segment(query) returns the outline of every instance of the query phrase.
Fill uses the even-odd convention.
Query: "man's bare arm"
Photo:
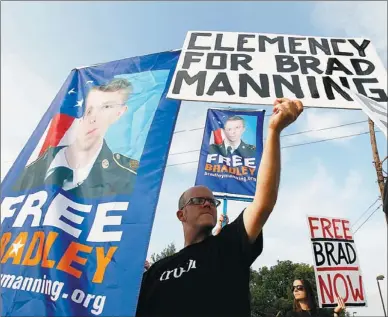
[[[263,152],[257,178],[256,190],[254,200],[246,209],[244,213],[244,224],[250,241],[254,242],[260,233],[264,225],[271,213],[276,203],[280,180],[281,165],[280,144],[280,134],[283,129],[296,120],[303,110],[303,104],[299,101],[292,101],[286,98],[276,99],[274,106],[274,112],[270,119],[268,130],[266,143]]]

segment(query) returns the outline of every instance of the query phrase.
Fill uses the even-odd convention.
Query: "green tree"
[[[151,264],[152,264],[164,258],[172,255],[176,253],[176,248],[174,243],[170,243],[167,247],[162,250],[159,254],[153,253],[151,256]]]
[[[252,317],[267,316],[280,316],[285,315],[286,312],[292,310],[293,297],[291,288],[294,280],[298,278],[307,279],[312,283],[314,290],[315,288],[315,279],[313,267],[309,265],[301,263],[293,263],[290,261],[278,261],[278,263],[270,268],[266,267],[261,268],[257,271],[251,270],[250,288],[251,292],[251,299]]]

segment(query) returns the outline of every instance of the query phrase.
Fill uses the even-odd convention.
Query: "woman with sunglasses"
[[[293,283],[292,289],[294,297],[293,306],[293,311],[288,313],[286,317],[319,317],[330,316],[339,317],[339,314],[345,309],[345,305],[342,298],[338,296],[338,305],[334,309],[333,313],[329,314],[327,309],[320,309],[317,304],[315,298],[312,285],[308,280],[300,279],[296,279]]]

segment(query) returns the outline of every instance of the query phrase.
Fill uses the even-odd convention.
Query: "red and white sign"
[[[367,307],[364,285],[352,232],[349,221],[345,219],[312,216],[307,217],[312,248],[318,296],[320,307],[333,307],[337,306],[337,297],[342,297],[347,307],[360,306]]]

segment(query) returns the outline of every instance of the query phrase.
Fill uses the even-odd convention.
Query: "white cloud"
[[[182,102],[182,103],[170,148],[167,165],[174,165],[172,168],[181,172],[187,171],[191,171],[197,168],[197,163],[184,164],[180,165],[175,165],[181,163],[198,161],[199,157],[199,152],[202,142],[204,128],[206,117],[206,106],[204,103],[194,102]]]
[[[335,138],[361,133],[368,131],[368,123],[360,121],[367,121],[367,116],[361,111],[357,110],[319,109],[309,109],[305,111],[298,120],[298,127],[293,129],[293,131],[286,131],[282,134],[284,135],[295,132],[304,131],[313,131],[307,133],[299,134],[291,136],[283,137],[282,141],[283,141],[282,145],[285,146],[302,143]],[[354,137],[332,140],[332,144],[344,145],[348,145]],[[353,123],[355,122],[362,122],[360,123],[348,125],[349,123]],[[330,129],[325,128],[337,127]]]
[[[387,1],[324,1],[315,3],[315,8],[312,13],[311,18],[312,22],[319,27],[333,33],[340,32],[350,37],[363,37],[370,38],[385,65],[387,61]]]
[[[168,164],[177,164],[177,163],[194,161],[198,160],[199,156],[199,150],[201,146],[202,140],[203,130],[199,130],[197,131],[189,131],[187,132],[174,134],[169,153]]]
[[[364,132],[368,130],[368,126],[367,122],[358,124],[351,125],[345,125],[354,122],[357,122],[365,120],[366,122],[366,117],[361,115],[359,111],[349,110],[346,114],[340,111],[324,111],[312,110],[306,113],[306,130],[318,130],[329,127],[334,127],[344,125],[341,127],[313,132],[307,134],[308,137],[313,139],[330,138],[334,138]],[[339,139],[343,141],[347,139]],[[354,113],[349,113],[349,111],[351,111]]]

